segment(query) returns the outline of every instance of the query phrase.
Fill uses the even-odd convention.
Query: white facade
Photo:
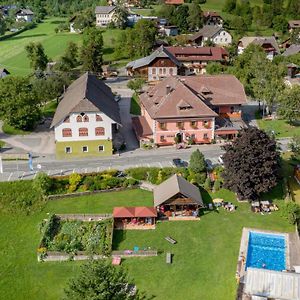
[[[96,26],[101,27],[105,27],[113,21],[114,19],[115,10],[114,10],[109,13],[96,13]]]
[[[225,45],[230,45],[232,42],[232,36],[228,32],[223,29],[222,29],[212,37],[211,38],[207,37],[203,37],[202,46],[204,46],[205,42],[209,40],[210,40],[215,44],[220,46]]]
[[[27,15],[21,14],[17,14],[16,17],[16,21],[21,22],[19,21],[32,22],[33,20],[33,15]]]
[[[58,142],[82,141],[105,140],[112,140],[112,124],[116,124],[113,120],[106,115],[100,112],[89,112],[84,114],[82,113],[70,113],[69,120],[65,121],[61,121],[59,124],[55,126],[55,140]],[[79,128],[87,128],[88,136],[79,136]],[[63,129],[71,129],[72,133],[72,136],[63,136]],[[104,129],[104,135],[96,135],[96,128],[100,127]],[[82,122],[78,122],[77,119],[78,115],[82,117]],[[100,116],[102,120],[100,121],[96,121],[96,115]],[[84,122],[84,116],[88,116],[88,121]]]
[[[177,67],[150,67],[149,65],[148,70],[148,80],[150,81],[154,81],[171,76],[176,76],[177,74]]]

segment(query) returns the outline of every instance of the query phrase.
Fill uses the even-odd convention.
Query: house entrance
[[[177,133],[176,135],[176,139],[178,144],[183,142],[183,134],[181,133]]]

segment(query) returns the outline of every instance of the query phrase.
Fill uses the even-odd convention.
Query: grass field
[[[294,126],[290,124],[285,120],[279,120],[281,119],[275,120],[262,120],[259,112],[256,112],[256,117],[259,128],[268,132],[274,131],[275,133],[276,138],[292,137],[295,135],[300,135],[300,125],[296,126]]]
[[[141,113],[141,109],[139,103],[138,96],[135,94],[134,94],[131,99],[131,102],[130,113],[134,115],[140,115]]]
[[[24,32],[18,35],[3,41],[0,41],[0,66],[6,68],[14,75],[27,75],[31,73],[29,61],[26,56],[25,47],[29,42],[41,42],[48,57],[54,61],[58,59],[63,53],[69,42],[72,41],[81,44],[82,36],[83,35],[65,32],[56,34],[54,30],[60,22],[65,22],[65,19],[61,18],[49,18],[35,28]],[[113,54],[116,41],[121,34],[122,30],[115,29],[113,30],[107,30],[103,32],[104,46],[104,58],[105,62],[113,61]]]
[[[168,222],[158,224],[156,230],[140,232],[132,231],[115,233],[113,243],[114,249],[132,249],[133,246],[157,248],[161,253],[158,257],[139,259],[126,259],[123,263],[140,289],[153,296],[158,300],[172,299],[179,300],[187,299],[191,300],[196,299],[230,300],[234,298],[236,288],[235,273],[240,239],[243,226],[285,231],[294,230],[281,217],[279,212],[264,216],[251,213],[247,203],[239,203],[236,213],[230,213],[222,209],[204,214],[199,222]],[[52,201],[48,203],[42,212],[29,216],[0,214],[1,233],[0,238],[0,277],[0,299],[10,300],[39,299],[55,300],[61,298],[66,281],[77,271],[80,264],[75,262],[51,263],[37,263],[36,256],[36,250],[40,237],[38,226],[42,219],[47,217],[47,213],[105,213],[111,212],[114,206],[152,205],[152,193],[140,190],[121,191],[77,198]],[[213,197],[220,197],[235,202],[233,193],[226,191],[221,191]],[[174,261],[172,265],[166,265],[165,260],[165,251],[171,251],[174,255]],[[165,235],[170,235],[179,242],[175,245],[171,245],[164,240]],[[204,201],[210,201],[212,194],[203,193]],[[279,195],[277,190],[273,196]]]

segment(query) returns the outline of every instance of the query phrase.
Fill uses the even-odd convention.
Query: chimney
[[[166,95],[170,94],[171,90],[171,89],[170,85],[167,85],[166,88]]]

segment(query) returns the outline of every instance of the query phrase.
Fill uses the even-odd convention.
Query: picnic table
[[[166,262],[167,264],[171,264],[172,262],[172,254],[169,252],[167,252],[166,257]]]

